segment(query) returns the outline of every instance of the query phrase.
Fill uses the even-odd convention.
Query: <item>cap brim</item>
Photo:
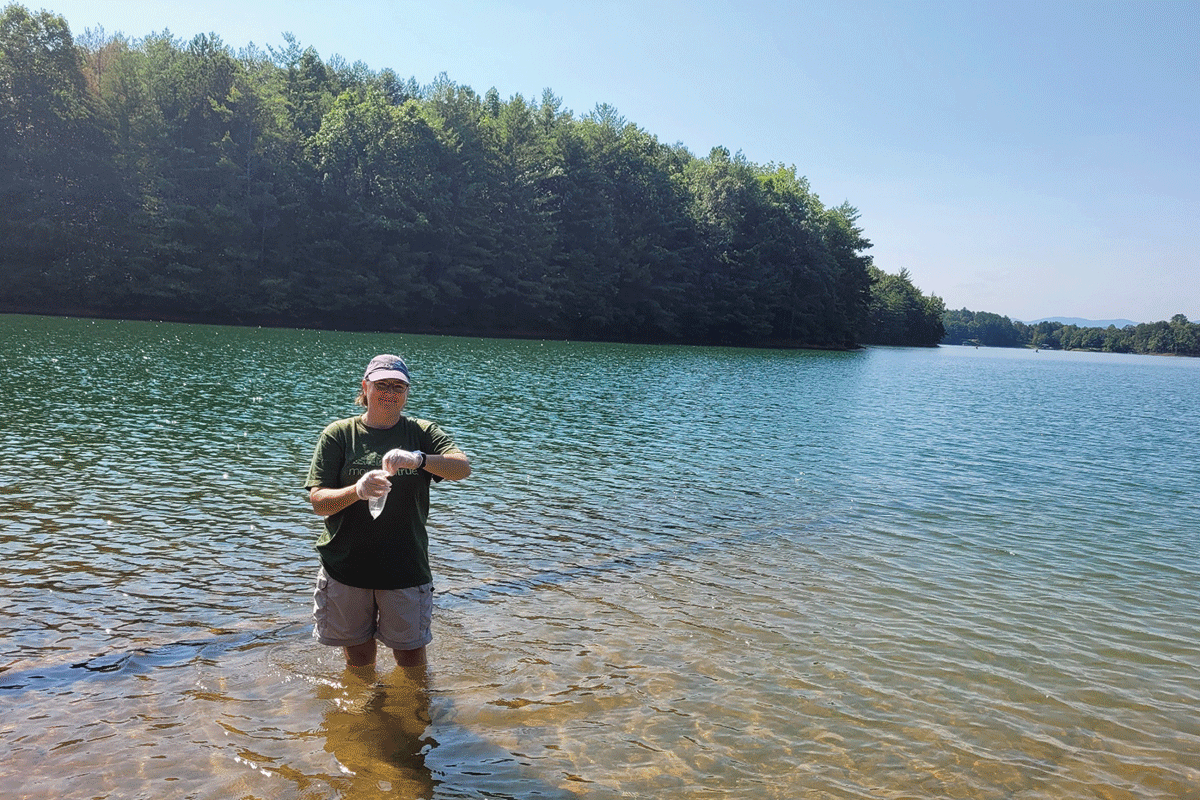
[[[365,377],[372,382],[387,379],[399,379],[407,384],[411,384],[410,378],[402,372],[391,370],[377,370],[369,374]]]

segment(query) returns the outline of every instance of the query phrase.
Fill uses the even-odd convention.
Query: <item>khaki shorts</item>
[[[433,590],[432,584],[396,590],[372,590],[348,586],[335,580],[321,567],[318,573],[314,593],[314,636],[321,644],[344,647],[361,645],[374,638],[393,650],[413,650],[428,644],[432,641],[431,626]]]

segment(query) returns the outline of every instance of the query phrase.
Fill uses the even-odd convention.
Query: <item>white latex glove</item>
[[[417,469],[421,462],[420,456],[412,452],[401,449],[394,449],[387,452],[384,456],[382,460],[383,471],[391,475],[402,469]]]
[[[369,500],[385,497],[391,491],[391,485],[388,473],[383,470],[373,470],[364,474],[355,484],[356,493],[360,499]]]

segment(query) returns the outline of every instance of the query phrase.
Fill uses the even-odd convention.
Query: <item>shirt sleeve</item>
[[[342,467],[345,460],[345,445],[334,435],[333,426],[329,426],[320,435],[310,465],[305,485],[306,490],[315,487],[340,488]]]
[[[461,450],[454,442],[451,436],[435,423],[430,422],[424,433],[429,437],[430,444],[428,448],[428,452],[439,455],[462,454]]]

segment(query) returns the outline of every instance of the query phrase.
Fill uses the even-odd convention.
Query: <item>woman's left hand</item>
[[[382,467],[390,476],[403,469],[412,470],[419,468],[421,461],[420,456],[415,453],[401,449],[394,449],[387,452],[384,456],[382,462]]]

